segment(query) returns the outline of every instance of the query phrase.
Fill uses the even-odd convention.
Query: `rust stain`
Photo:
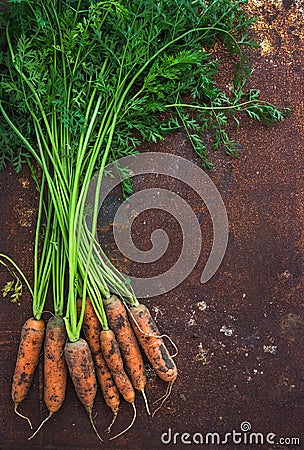
[[[21,178],[18,180],[21,186],[25,189],[26,189],[30,188],[31,184],[28,178]]]
[[[23,202],[20,198],[19,199],[13,208],[13,212],[15,213],[17,220],[18,224],[22,227],[27,227],[27,228],[31,227],[33,223],[33,219],[35,216],[35,209],[26,207]]]
[[[249,0],[244,7],[249,13],[258,19],[253,26],[258,42],[261,46],[261,56],[267,56],[276,55],[284,53],[288,54],[292,54],[300,43],[303,44],[304,40],[304,30],[303,26],[304,16],[304,6],[302,0],[270,0],[266,2],[257,0]]]

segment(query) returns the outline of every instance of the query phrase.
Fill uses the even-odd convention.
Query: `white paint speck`
[[[207,309],[207,305],[205,301],[200,301],[202,302],[198,302],[197,305],[200,311],[203,311]]]
[[[188,326],[192,326],[196,325],[196,322],[194,318],[190,318],[187,323],[188,323]]]
[[[223,325],[220,330],[220,332],[224,333],[226,337],[227,336],[232,336],[234,332],[235,331],[231,328],[229,328],[224,325]]]
[[[202,342],[200,342],[198,346],[198,352],[194,358],[194,361],[200,361],[202,364],[207,365],[210,363],[211,359],[214,354],[213,352],[209,353],[209,350],[204,347]]]
[[[275,345],[263,345],[263,349],[265,353],[275,354],[277,349],[277,346]]]

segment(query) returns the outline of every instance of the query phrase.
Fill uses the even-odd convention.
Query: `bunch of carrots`
[[[144,1],[118,0],[13,0],[0,2],[0,49],[1,81],[0,98],[1,142],[5,143],[0,163],[9,161],[19,168],[24,163],[29,166],[39,194],[39,200],[33,259],[34,282],[32,287],[21,270],[9,256],[1,254],[0,260],[16,278],[16,283],[9,282],[4,288],[3,294],[20,295],[20,276],[31,292],[33,316],[24,323],[13,379],[12,397],[16,413],[25,418],[18,409],[28,393],[43,346],[44,362],[44,400],[49,413],[38,429],[61,408],[64,398],[68,370],[79,398],[85,408],[96,434],[101,439],[92,418],[92,410],[98,381],[106,403],[113,412],[113,420],[108,428],[108,432],[118,414],[120,397],[132,405],[134,413],[130,428],[136,419],[135,391],[141,392],[149,409],[145,393],[146,380],[142,350],[159,377],[168,384],[166,399],[177,376],[177,368],[147,307],[139,302],[127,278],[112,265],[96,238],[99,192],[109,163],[137,153],[140,142],[161,139],[165,133],[183,128],[205,167],[210,167],[205,147],[197,134],[211,128],[214,132],[216,149],[222,143],[228,154],[235,154],[236,146],[224,129],[230,117],[244,111],[251,117],[267,124],[284,119],[288,112],[259,99],[258,91],[244,92],[245,83],[250,73],[247,48],[255,45],[248,35],[248,28],[252,22],[240,8],[242,1],[228,0],[193,1],[179,0]],[[236,70],[231,98],[217,87],[214,78],[217,71],[216,64],[205,49],[213,45],[219,38],[236,59]],[[54,311],[46,326],[43,318],[46,300],[50,295],[53,299]],[[94,174],[95,183],[91,203],[86,203]],[[130,184],[126,181],[123,186],[125,192],[130,192]],[[188,112],[197,111],[199,122]],[[185,103],[190,94],[191,102]]]
[[[43,346],[44,360],[44,401],[49,414],[30,438],[34,437],[46,421],[59,410],[64,402],[68,369],[71,376],[78,398],[87,411],[93,427],[98,437],[102,440],[96,428],[92,418],[93,405],[99,383],[106,405],[110,408],[113,414],[113,420],[107,429],[109,433],[118,413],[120,404],[120,396],[134,408],[134,417],[127,430],[133,425],[136,416],[135,391],[143,393],[149,415],[149,409],[145,394],[146,377],[143,359],[138,342],[160,378],[168,383],[171,387],[177,376],[177,368],[167,349],[155,323],[147,307],[141,304],[127,309],[117,296],[113,295],[105,302],[105,306],[109,327],[103,330],[90,300],[85,299],[83,327],[84,337],[74,343],[68,342],[63,318],[54,316],[49,319],[46,326],[43,319],[29,318],[22,327],[21,337],[12,385],[12,394],[15,410],[21,417],[25,417],[18,412],[17,408],[27,396]],[[81,311],[83,301],[80,298],[76,304]],[[114,437],[122,434],[125,430]]]

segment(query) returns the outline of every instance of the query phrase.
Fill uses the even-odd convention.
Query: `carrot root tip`
[[[173,382],[169,381],[167,386],[165,394],[163,395],[159,398],[153,402],[153,406],[154,405],[158,403],[163,400],[166,400],[169,394],[170,391],[171,393],[172,387]]]
[[[171,394],[174,381],[170,381],[168,384],[166,391],[166,393],[160,398],[154,402],[152,403],[155,404],[161,401],[161,403],[159,407],[152,413],[152,417],[154,417],[155,413],[159,410],[160,410],[163,405],[167,399],[168,399]]]
[[[30,419],[26,416],[22,414],[17,410],[18,406],[18,404],[15,404],[14,408],[14,412],[20,417],[28,421],[30,428],[31,429],[33,429],[33,427]]]
[[[108,439],[111,440],[116,439],[118,437],[122,435],[132,427],[136,419],[136,408],[134,402],[132,404],[134,414],[131,422],[129,426],[125,429],[116,435]]]
[[[29,440],[30,440],[36,436],[36,435],[41,429],[45,423],[49,420],[53,413],[53,412],[50,411],[48,416],[43,420],[37,429],[28,439]]]
[[[119,413],[114,413],[113,416],[113,418],[111,422],[105,431],[108,433],[110,433],[111,429],[117,418],[118,414]]]
[[[143,396],[144,401],[147,413],[149,414],[147,415],[151,415],[151,413],[149,407],[148,400],[145,393],[144,388],[141,392]]]
[[[96,428],[95,424],[93,420],[92,413],[92,411],[88,411],[89,419],[93,429],[98,439],[102,442],[103,442],[103,440],[99,434]]]

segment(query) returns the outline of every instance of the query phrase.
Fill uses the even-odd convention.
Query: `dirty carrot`
[[[26,398],[33,379],[35,369],[39,361],[39,357],[45,333],[45,324],[42,319],[38,320],[34,318],[29,318],[24,324],[21,331],[21,336],[13,378],[11,395],[14,403],[14,409],[17,414],[29,421],[30,427],[31,425],[29,419],[21,415],[17,410],[19,404]]]
[[[135,393],[131,382],[129,378],[125,372],[123,365],[123,361],[121,355],[119,345],[116,339],[113,331],[109,329],[110,330],[102,330],[100,333],[100,340],[102,352],[106,362],[111,372],[117,387],[120,392],[125,400],[130,403],[133,403],[135,399]]]
[[[51,239],[52,229],[51,223],[48,219],[52,217],[53,212],[52,208],[45,208],[45,176],[42,175],[40,183],[37,182],[37,189],[39,192],[39,202],[36,226],[34,249],[34,265],[33,270],[34,283],[33,290],[27,278],[19,266],[8,256],[4,254],[0,253],[0,261],[8,270],[16,281],[16,283],[8,283],[4,289],[6,295],[13,290],[12,301],[19,299],[22,294],[22,284],[17,272],[25,283],[32,298],[32,310],[33,316],[24,323],[21,332],[20,342],[14,372],[11,393],[14,404],[14,409],[17,414],[28,421],[31,428],[32,428],[30,420],[18,412],[18,406],[26,397],[30,388],[36,367],[39,361],[39,357],[45,333],[45,323],[41,318],[49,286],[51,264],[52,248],[49,244]],[[46,217],[47,223],[44,229],[44,238],[41,246],[41,239],[42,219],[43,215]],[[8,263],[13,266],[14,270],[9,269]]]
[[[90,348],[95,365],[95,369],[98,381],[105,401],[112,411],[114,416],[112,422],[106,431],[109,431],[117,416],[119,408],[120,400],[119,392],[115,384],[110,371],[106,363],[101,350],[100,339],[100,334],[102,327],[100,322],[94,310],[94,308],[89,298],[87,298],[85,304],[84,316],[82,326],[85,338]],[[82,299],[78,299],[77,304],[78,311],[80,314]]]
[[[115,334],[121,353],[126,365],[127,372],[132,382],[134,388],[142,392],[142,393],[146,402],[145,392],[144,391],[146,383],[146,377],[142,355],[135,334],[129,320],[126,308],[120,299],[113,294],[110,298],[105,300],[104,304],[110,328]],[[148,406],[146,401],[147,412],[149,412]]]
[[[30,441],[39,431],[47,420],[49,420],[53,413],[57,412],[61,407],[65,398],[67,375],[67,368],[64,356],[64,348],[66,341],[66,332],[64,322],[62,318],[53,316],[49,320],[46,327],[44,346],[44,401],[49,412],[48,416],[43,420],[35,432],[29,438]]]
[[[58,229],[58,222],[55,216],[53,223],[54,227],[52,240],[58,244],[53,246],[52,269],[52,280],[54,311],[55,315],[50,318],[46,327],[46,334],[44,346],[44,401],[50,413],[57,412],[61,407],[64,401],[66,388],[67,376],[67,367],[64,355],[64,349],[67,339],[67,334],[64,319],[62,318],[63,314],[65,281],[64,277],[67,257],[64,251],[63,242]]]
[[[177,368],[168,350],[165,345],[157,326],[152,317],[148,308],[142,304],[130,307],[130,316],[134,331],[148,359],[149,360],[158,376],[163,380],[167,382],[174,382],[177,376]]]
[[[67,342],[64,349],[64,353],[67,364],[78,398],[85,408],[89,416],[90,421],[95,432],[98,438],[102,441],[102,440],[96,429],[92,416],[93,405],[97,390],[97,385],[92,356],[88,344],[84,339],[80,338],[78,341],[72,342]]]
[[[67,369],[64,354],[64,348],[66,341],[66,332],[63,319],[59,317],[51,317],[47,324],[46,331],[46,335],[44,347],[44,400],[48,410],[52,413],[57,412],[62,406],[65,396],[67,373]]]
[[[125,372],[123,365],[123,361],[121,355],[119,345],[112,330],[108,329],[109,330],[102,330],[100,333],[100,338],[101,348],[106,362],[112,374],[114,380],[119,391],[127,402],[131,403],[133,408],[134,413],[133,418],[129,426],[124,430],[115,436],[109,439],[111,440],[121,435],[131,428],[135,421],[136,417],[135,397],[135,393],[131,382],[128,376]]]

